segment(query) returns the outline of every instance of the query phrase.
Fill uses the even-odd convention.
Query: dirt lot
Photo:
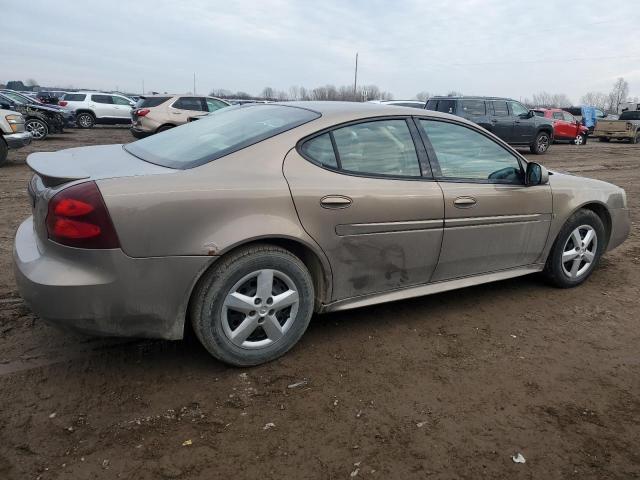
[[[106,128],[60,134],[10,155],[11,161],[0,173],[0,479],[174,478],[189,479],[237,478],[294,479],[396,478],[623,479],[640,478],[640,303],[640,241],[637,230],[640,193],[640,145],[590,143],[585,146],[556,145],[541,159],[547,166],[616,183],[627,190],[634,220],[632,236],[622,247],[607,255],[587,284],[572,290],[552,289],[533,276],[403,302],[316,317],[301,343],[280,361],[248,370],[231,369],[211,359],[195,341],[173,342],[89,338],[55,330],[34,317],[18,297],[10,267],[14,230],[29,213],[25,184],[30,175],[23,161],[29,152],[91,144],[118,143],[131,140],[126,128]],[[510,456],[522,452],[527,463],[515,465]]]

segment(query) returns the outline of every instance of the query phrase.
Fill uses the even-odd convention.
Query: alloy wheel
[[[267,269],[262,269],[246,275],[233,286],[225,298],[222,309],[222,324],[224,332],[231,342],[238,347],[250,349],[258,349],[271,345],[284,337],[294,322],[298,311],[300,300],[296,286],[289,276],[277,270]]]
[[[38,120],[32,120],[27,122],[25,129],[31,134],[34,139],[41,139],[45,137],[47,133],[47,129],[46,125],[42,122]]]
[[[81,127],[85,128],[89,128],[90,127],[92,123],[91,118],[90,116],[85,114],[86,115],[79,115],[81,116],[77,120]]]
[[[562,256],[562,267],[565,274],[572,279],[576,279],[588,272],[595,259],[598,245],[598,239],[595,229],[589,225],[582,225],[574,229],[567,239],[564,246]]]
[[[542,153],[546,151],[549,145],[549,137],[545,135],[541,135],[538,140],[538,151]]]
[[[575,139],[574,143],[577,145],[582,145],[584,142],[584,137],[582,135],[578,135]]]

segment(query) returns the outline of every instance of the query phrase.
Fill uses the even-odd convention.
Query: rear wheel
[[[549,133],[543,131],[538,133],[533,143],[530,147],[531,152],[535,154],[544,154],[549,149],[551,142],[551,138]]]
[[[158,133],[174,128],[174,126],[172,125],[163,125],[157,129],[156,133]]]
[[[640,143],[640,131],[636,133],[636,136],[630,139],[630,143],[635,144],[636,144]]]
[[[306,330],[313,312],[314,298],[314,289],[311,277],[305,266],[296,256],[281,248],[265,244],[243,248],[222,259],[201,279],[192,300],[191,319],[195,333],[206,349],[215,357],[222,361],[237,366],[248,366],[261,364],[275,359],[287,352],[300,338]]]
[[[551,283],[561,288],[569,288],[579,285],[587,279],[597,265],[605,245],[605,229],[599,216],[591,210],[579,210],[568,219],[558,235],[550,253],[545,268],[544,273]]]
[[[599,141],[602,142],[609,142],[610,140],[610,138],[606,137],[599,137]]]
[[[93,128],[95,124],[95,118],[92,114],[85,112],[81,112],[83,113],[78,114],[76,118],[76,122],[79,128],[88,129]]]
[[[0,138],[0,167],[6,163],[8,155],[8,148],[6,144],[3,139]]]
[[[47,123],[40,119],[36,118],[29,118],[25,123],[25,130],[30,133],[35,140],[41,140],[47,137],[49,133],[49,129]]]

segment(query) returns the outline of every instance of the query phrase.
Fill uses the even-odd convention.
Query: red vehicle
[[[589,130],[578,120],[571,114],[558,108],[536,108],[533,112],[539,116],[551,119],[553,121],[554,131],[553,136],[554,140],[568,140],[577,145],[584,145],[587,141]]]

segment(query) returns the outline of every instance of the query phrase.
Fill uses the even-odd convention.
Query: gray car
[[[253,104],[224,108],[195,122],[125,145],[94,146],[29,155],[27,163],[35,173],[28,186],[34,213],[17,230],[14,253],[17,282],[22,296],[40,317],[56,324],[98,334],[181,339],[188,321],[205,347],[216,358],[235,365],[254,365],[277,358],[291,348],[305,332],[313,313],[329,312],[419,296],[542,271],[558,287],[575,287],[588,278],[603,253],[621,244],[629,234],[630,219],[624,190],[604,182],[553,172],[524,158],[498,138],[468,120],[439,112],[381,105],[328,102],[297,102],[282,104]]]

